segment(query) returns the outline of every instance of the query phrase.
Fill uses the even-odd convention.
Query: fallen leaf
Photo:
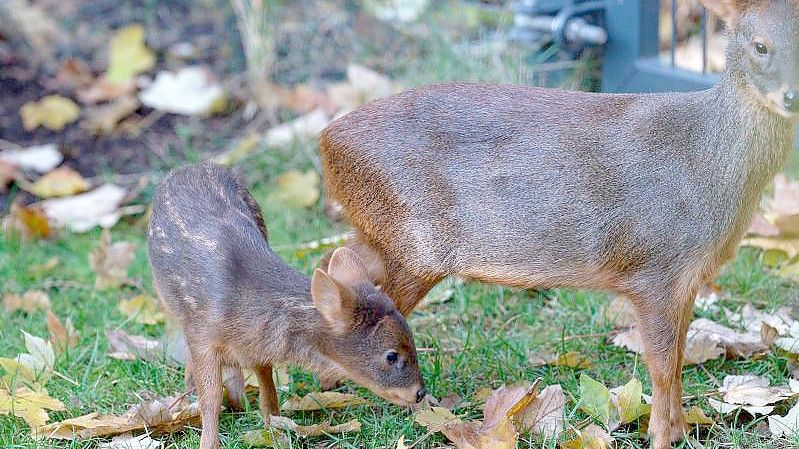
[[[39,173],[46,173],[56,168],[63,160],[63,156],[56,144],[45,144],[43,145],[37,145],[18,150],[7,150],[0,153],[0,161],[6,162],[26,171],[35,171]]]
[[[17,294],[8,293],[3,296],[3,304],[6,312],[11,313],[21,310],[29,314],[41,310],[46,310],[50,308],[50,303],[48,295],[43,290],[29,290],[21,295]]]
[[[756,308],[750,304],[744,305],[739,313],[734,313],[727,311],[727,317],[731,322],[738,323],[750,332],[755,333],[760,332],[764,323],[776,330],[780,336],[789,334],[791,329],[797,322],[790,317],[790,308],[784,307],[772,313],[767,313]]]
[[[523,429],[528,430],[535,434],[541,435],[547,438],[557,438],[559,434],[563,431],[566,397],[560,385],[551,385],[544,388],[526,408],[517,415],[516,422],[521,423]]]
[[[77,120],[80,115],[80,109],[76,103],[72,100],[59,95],[48,95],[39,100],[25,103],[20,109],[24,130],[31,131],[41,126],[54,131],[60,131],[67,125]]]
[[[353,394],[328,391],[329,392],[313,392],[303,397],[292,397],[282,404],[281,410],[292,411],[306,411],[341,408],[366,404],[369,403],[365,399]]]
[[[77,99],[86,104],[96,104],[117,99],[125,96],[129,96],[134,94],[136,90],[136,82],[134,78],[123,81],[115,82],[110,81],[104,76],[98,78],[89,86],[76,92]]]
[[[274,194],[279,201],[287,205],[294,207],[310,207],[317,203],[320,194],[319,189],[319,176],[317,172],[313,170],[309,170],[304,173],[294,170],[290,170],[278,176],[276,183],[277,185],[277,190]]]
[[[71,90],[75,90],[81,88],[90,84],[94,78],[90,68],[87,64],[78,59],[70,58],[64,61],[55,76],[54,83],[57,88]]]
[[[333,425],[326,423],[305,426],[299,425],[291,419],[283,416],[272,416],[270,419],[270,427],[292,432],[302,437],[311,437],[320,436],[328,434],[355,433],[361,431],[361,424],[357,419],[351,420],[341,424]]]
[[[86,109],[85,114],[85,118],[81,123],[81,127],[96,135],[107,135],[113,133],[120,121],[136,111],[140,105],[138,99],[132,96],[123,96],[110,103],[104,105]]]
[[[123,82],[129,80],[139,74],[147,71],[155,66],[155,57],[152,51],[144,43],[144,29],[141,25],[135,24],[124,27],[117,31],[111,39],[109,52],[109,66],[105,77],[111,82]]]
[[[304,141],[316,139],[321,131],[330,123],[330,118],[326,112],[320,109],[316,109],[289,122],[270,128],[265,135],[265,142],[268,147],[283,147],[288,146],[297,141]]]
[[[66,324],[62,323],[60,319],[49,309],[47,312],[47,325],[50,336],[50,340],[54,348],[55,352],[59,353],[76,346],[78,339],[78,335],[72,324],[71,318],[67,318]]]
[[[396,444],[395,449],[409,449],[405,442],[405,435],[401,435],[398,439]]]
[[[2,220],[2,227],[4,231],[10,234],[18,234],[23,241],[29,241],[49,237],[52,233],[52,229],[48,220],[43,210],[40,206],[22,206],[12,202],[8,215]]]
[[[586,369],[590,368],[594,365],[587,357],[576,351],[572,351],[558,355],[547,353],[528,355],[528,360],[532,366],[541,366],[545,365],[569,367],[575,369]]]
[[[163,71],[159,72],[154,82],[140,92],[139,98],[144,105],[160,111],[191,116],[196,115],[201,115],[209,113],[216,102],[223,98],[224,92],[221,85],[216,81],[208,70],[202,67],[186,67],[175,73]]]
[[[773,196],[770,201],[766,204],[764,218],[778,229],[781,236],[799,236],[799,183],[788,180],[783,174],[779,174],[774,177],[773,192]]]
[[[440,432],[443,427],[450,424],[461,421],[459,418],[447,409],[442,407],[431,407],[431,408],[418,411],[415,415],[414,421],[418,424],[428,428],[432,432]]]
[[[606,386],[584,374],[580,375],[580,399],[578,405],[580,410],[599,421],[607,428],[610,423],[610,392]]]
[[[141,324],[152,325],[158,324],[163,322],[165,318],[164,314],[161,310],[158,300],[148,295],[138,295],[134,297],[120,302],[118,307],[121,313],[134,318],[134,321]]]
[[[106,184],[89,192],[69,197],[45,200],[38,204],[55,227],[66,227],[74,232],[86,232],[97,226],[108,228],[117,223],[120,217],[119,207],[126,194],[125,189],[111,184]]]
[[[95,289],[115,288],[125,283],[127,279],[127,271],[135,256],[135,244],[128,242],[111,242],[110,232],[106,229],[102,233],[99,245],[92,250],[89,255],[90,266],[96,274]],[[136,306],[144,306],[145,300],[140,298],[136,302],[132,302],[123,307],[120,302],[120,310],[124,313],[137,311]],[[145,319],[150,318],[149,314],[145,315]]]
[[[684,413],[685,419],[687,424],[692,425],[709,426],[715,424],[715,421],[706,415],[702,409],[696,406],[694,406],[686,412],[685,410]]]
[[[42,198],[49,198],[72,195],[86,191],[91,186],[79,173],[67,166],[62,166],[44,175],[25,189]]]
[[[145,401],[141,404],[132,407],[121,416],[113,415],[107,415],[103,416],[93,413],[51,424],[38,428],[34,436],[38,438],[80,440],[118,435],[131,432],[135,433],[146,429],[152,435],[163,433],[173,433],[189,425],[195,426],[199,425],[200,419],[199,407],[196,402],[189,402],[184,395],[180,395]]]
[[[150,360],[156,355],[161,353],[162,346],[160,342],[143,336],[134,335],[130,335],[121,330],[109,330],[105,332],[109,347],[108,356],[115,359],[124,360],[135,360],[139,357],[146,360]]]
[[[722,415],[726,415],[737,411],[738,410],[744,410],[753,416],[764,415],[768,415],[772,413],[774,409],[774,406],[751,406],[739,404],[731,404],[711,398],[708,398],[708,403],[711,407]]]
[[[306,84],[299,84],[292,89],[281,101],[284,106],[293,112],[300,114],[304,114],[320,108],[329,114],[333,114],[337,107],[325,93],[314,89]]]
[[[774,415],[768,417],[768,421],[769,429],[773,437],[776,438],[783,436],[787,438],[792,437],[798,433],[799,433],[799,403],[798,403],[791,408],[785,416]]]
[[[110,442],[101,443],[97,446],[101,449],[157,449],[163,447],[163,443],[153,439],[147,434],[137,436],[127,435],[114,436]]]
[[[792,259],[799,254],[799,239],[795,238],[784,238],[749,237],[744,239],[740,242],[740,246],[749,246],[761,249],[762,250],[774,250],[783,252],[786,256],[785,259]]]
[[[0,389],[0,415],[5,415],[12,414],[23,419],[33,430],[45,424],[49,418],[49,416],[46,410],[59,411],[65,410],[65,405],[58,400],[49,396],[46,390],[42,389],[35,391],[25,387],[20,387],[11,392],[5,389]]]
[[[773,387],[769,386],[769,379],[763,376],[749,375],[729,375],[724,378],[722,386],[719,391],[724,394],[723,399],[727,403],[761,407],[779,402],[792,396],[790,389],[786,387]]]
[[[242,442],[250,446],[274,448],[290,448],[290,441],[284,433],[278,429],[269,428],[271,429],[261,429],[245,432],[241,437]]]
[[[22,331],[28,353],[19,354],[16,358],[0,358],[0,365],[6,372],[3,380],[7,386],[24,385],[35,390],[41,390],[53,374],[55,362],[55,355],[51,343],[41,338]]]
[[[40,264],[33,264],[29,266],[27,270],[29,274],[40,276],[49,272],[56,268],[60,262],[60,258],[57,256],[52,256],[44,262]]]
[[[614,440],[605,430],[595,424],[590,424],[590,425],[578,432],[577,438],[561,443],[561,449],[606,449],[611,448]]]
[[[431,0],[383,0],[379,1],[371,0],[367,0],[363,2],[365,7],[379,19],[392,24],[398,23],[409,23],[418,20],[425,12]]]
[[[384,75],[367,67],[356,64],[350,64],[347,68],[347,75],[349,83],[361,94],[364,102],[389,96],[393,93],[394,88],[390,79]]]
[[[637,379],[633,378],[626,384],[622,387],[617,397],[616,404],[619,416],[620,422],[624,424],[633,422],[648,412],[648,406],[642,402],[642,383]]]

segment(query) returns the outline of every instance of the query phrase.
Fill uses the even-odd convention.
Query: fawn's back
[[[212,323],[223,322],[230,323],[218,330],[236,327],[230,322],[251,317],[253,312],[267,313],[264,319],[280,319],[279,311],[286,308],[285,301],[306,301],[310,294],[310,280],[301,273],[289,267],[270,250],[266,238],[267,234],[259,209],[248,192],[228,170],[211,164],[198,164],[177,171],[159,185],[155,195],[149,233],[154,282],[167,309],[178,319],[201,323],[204,328],[213,329]]]

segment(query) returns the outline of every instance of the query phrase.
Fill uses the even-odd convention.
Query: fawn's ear
[[[311,293],[314,306],[326,321],[338,332],[346,331],[351,323],[351,307],[347,302],[347,298],[343,295],[337,283],[323,271],[319,269],[315,269],[312,277],[311,286]]]
[[[327,271],[330,277],[340,284],[347,287],[354,287],[363,283],[372,283],[368,273],[368,269],[355,251],[345,247],[340,247],[335,250],[331,256]]]
[[[701,2],[709,11],[723,20],[730,22],[740,15],[748,6],[751,0],[700,0]]]

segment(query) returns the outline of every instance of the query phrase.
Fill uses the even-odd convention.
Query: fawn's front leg
[[[683,439],[686,427],[681,400],[682,392],[681,375],[687,328],[690,321],[693,301],[693,295],[672,293],[660,296],[630,296],[636,309],[642,338],[645,346],[646,358],[653,386],[652,412],[649,423],[649,431],[652,439],[651,448],[656,449],[666,449],[671,447],[671,443]]]
[[[200,449],[219,449],[219,441],[218,423],[220,410],[222,406],[222,371],[221,360],[218,353],[210,348],[205,348],[205,351],[193,350],[190,347],[192,363],[191,371],[196,388],[202,423],[202,430],[200,444]]]
[[[268,364],[255,367],[255,372],[258,379],[259,387],[259,407],[263,416],[264,424],[269,424],[271,415],[280,415],[280,409],[275,385],[274,383],[272,365]]]

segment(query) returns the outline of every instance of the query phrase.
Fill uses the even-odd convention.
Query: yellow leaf
[[[588,415],[598,420],[607,427],[610,421],[610,392],[606,386],[584,374],[580,375],[580,395],[579,408]]]
[[[317,410],[337,408],[367,404],[365,399],[353,394],[348,394],[336,392],[313,392],[301,398],[297,397],[293,397],[284,402],[281,408],[282,410],[301,411]]]
[[[134,112],[139,108],[140,104],[138,99],[130,94],[119,98],[110,103],[99,106],[87,108],[85,112],[85,119],[80,123],[81,127],[96,135],[107,135],[112,133],[116,128],[119,122]]]
[[[54,131],[60,131],[68,124],[77,120],[80,115],[80,107],[72,100],[59,95],[48,95],[37,101],[25,103],[20,109],[24,130],[31,131],[41,126]]]
[[[276,448],[290,448],[290,441],[284,433],[278,429],[271,429],[260,429],[246,432],[241,437],[242,442],[250,446]]]
[[[5,232],[18,234],[23,241],[27,241],[49,237],[52,233],[52,229],[48,220],[41,207],[35,206],[21,206],[12,202],[8,215],[2,220],[2,228]]]
[[[594,424],[591,424],[581,431],[578,432],[577,438],[563,442],[560,446],[563,449],[609,449],[614,440],[604,429]]]
[[[18,310],[21,310],[29,314],[41,310],[47,310],[50,306],[49,296],[43,290],[29,290],[21,295],[8,293],[3,296],[3,304],[7,313],[12,313]]]
[[[550,365],[557,366],[562,366],[577,369],[590,369],[593,365],[589,358],[576,351],[572,351],[560,355],[557,359],[550,363]]]
[[[7,372],[3,377],[6,386],[23,385],[38,390],[42,389],[53,373],[55,361],[55,355],[51,344],[43,339],[22,331],[28,353],[19,354],[16,358],[0,358],[0,366]]]
[[[686,411],[683,412],[685,416],[686,423],[690,425],[711,425],[716,424],[714,420],[706,415],[702,409],[696,406],[694,406],[686,412]]]
[[[62,166],[43,176],[27,188],[31,193],[43,198],[48,198],[73,195],[88,190],[90,184],[77,172],[67,166]]]
[[[106,77],[111,83],[122,83],[143,72],[150,70],[155,64],[155,57],[152,51],[144,44],[144,27],[135,23],[117,31],[111,40],[110,49],[110,62]]]
[[[280,175],[277,179],[277,191],[274,193],[277,199],[287,205],[295,207],[309,207],[315,205],[319,198],[319,176],[317,172],[313,170],[302,173],[296,170],[290,170]]]
[[[633,378],[625,385],[624,385],[619,393],[617,401],[617,407],[621,423],[629,423],[634,421],[644,414],[646,410],[642,401],[642,383],[637,379]]]
[[[158,324],[164,321],[164,315],[157,300],[150,296],[146,295],[139,295],[130,299],[121,301],[118,305],[120,312],[128,316],[132,316],[137,323],[149,325],[153,325]]]
[[[14,389],[13,393],[4,389],[0,389],[0,415],[12,414],[25,420],[28,425],[34,429],[45,424],[49,418],[46,410],[60,411],[65,409],[64,404],[48,395],[46,390],[34,391],[25,387]]]

